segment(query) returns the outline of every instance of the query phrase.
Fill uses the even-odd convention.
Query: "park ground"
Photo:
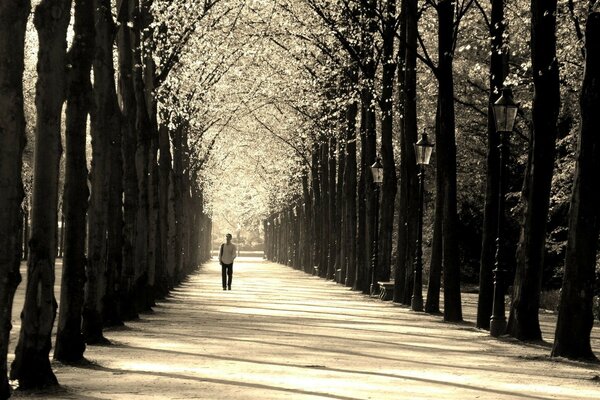
[[[212,259],[149,313],[121,328],[108,330],[106,334],[113,345],[87,347],[85,364],[73,366],[52,362],[61,387],[43,392],[15,392],[14,398],[73,399],[216,399],[341,399],[600,399],[600,365],[549,358],[556,315],[547,311],[540,314],[545,343],[523,344],[509,338],[494,339],[474,326],[476,295],[467,293],[463,297],[465,324],[443,323],[441,317],[412,312],[407,308],[359,294],[344,287],[259,258],[241,257],[235,263],[232,291],[222,291],[219,264]],[[20,323],[18,317],[22,304],[24,286],[22,282],[16,299],[11,342],[13,352]],[[592,344],[596,354],[600,356],[600,329],[596,323]]]

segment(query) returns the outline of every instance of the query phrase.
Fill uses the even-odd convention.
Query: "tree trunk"
[[[332,268],[329,260],[330,236],[330,219],[331,211],[329,207],[330,188],[329,181],[329,164],[328,160],[329,154],[329,145],[328,138],[321,138],[319,153],[319,179],[321,191],[321,217],[319,225],[321,232],[321,245],[322,245],[319,270],[319,276],[328,279]]]
[[[103,309],[107,287],[107,277],[113,273],[108,259],[109,243],[109,214],[112,150],[112,135],[120,129],[114,74],[112,49],[114,25],[111,13],[110,0],[94,0],[96,36],[95,56],[93,61],[94,83],[94,105],[91,115],[92,154],[91,179],[91,191],[89,217],[88,262],[86,270],[87,276],[83,316],[83,333],[87,344],[107,343],[107,339],[103,337]]]
[[[65,244],[58,325],[54,358],[61,361],[70,362],[82,360],[85,349],[85,343],[81,330],[84,295],[86,258],[86,242],[88,198],[86,148],[87,120],[91,104],[91,82],[90,77],[94,45],[94,12],[92,0],[76,0],[75,7],[74,37],[72,46],[67,55],[68,63],[71,67],[67,73],[66,134],[66,154],[65,181],[63,199],[64,215],[66,216],[65,231]]]
[[[443,200],[442,196],[436,194],[433,235],[427,294],[426,303],[424,309],[426,313],[432,314],[436,314],[440,313],[440,295],[442,268],[442,260],[443,256],[442,251],[443,242],[442,238]],[[436,193],[441,193],[441,174],[438,168],[436,175]]]
[[[150,139],[148,161],[148,277],[147,308],[154,306],[158,291],[166,296],[165,287],[161,281],[165,281],[160,245],[158,182],[158,150],[159,144],[157,114],[157,107],[155,97],[155,65],[153,59],[153,17],[150,9],[152,0],[142,0],[140,10],[143,46],[142,59],[144,65],[143,72],[143,81],[146,106],[148,114],[149,130]]]
[[[409,305],[411,300],[413,281],[413,270],[418,218],[418,183],[414,144],[417,139],[417,116],[416,69],[417,27],[418,21],[416,0],[403,2],[403,19],[405,27],[405,40],[401,35],[400,51],[404,53],[404,64],[403,73],[400,79],[402,106],[402,113],[400,145],[400,199],[398,248],[397,252],[394,301]]]
[[[444,287],[444,320],[452,322],[462,321],[462,314],[460,288],[460,271],[457,236],[456,161],[455,126],[453,72],[453,55],[455,23],[454,18],[454,2],[450,0],[440,0],[437,7],[439,24],[438,39],[438,56],[439,62],[438,71],[438,121],[439,127],[437,140],[437,161],[442,166],[443,194],[443,222],[442,226]]]
[[[344,137],[344,133],[345,118],[341,117],[340,128],[342,131],[339,137],[338,144],[338,157],[336,183],[336,189],[337,207],[335,207],[336,213],[336,257],[335,271],[336,273],[336,282],[344,284],[346,279],[347,253],[348,242],[344,240],[346,228],[346,199],[344,195],[344,175],[346,160],[346,140]]]
[[[597,179],[600,173],[600,105],[600,13],[596,12],[588,16],[585,35],[586,59],[584,76],[580,98],[581,118],[581,126],[579,136],[578,157],[570,208],[569,233],[566,254],[565,267],[554,346],[552,350],[552,356],[561,356],[574,359],[597,360],[591,349],[590,336],[594,321],[593,306],[597,243],[600,226],[600,216],[598,208],[600,201],[600,190]]]
[[[312,264],[314,247],[313,246],[313,235],[312,204],[312,199],[309,184],[308,167],[304,166],[302,173],[303,201],[304,199],[303,210],[304,219],[303,228],[303,242],[302,246],[303,250],[303,268],[306,273],[312,273],[313,263]],[[271,236],[268,240],[272,241]]]
[[[122,147],[121,151],[123,163],[123,246],[122,251],[123,267],[120,282],[120,307],[121,317],[125,320],[135,319],[138,315],[135,306],[135,272],[136,268],[134,251],[136,240],[135,234],[137,213],[138,194],[137,179],[137,173],[135,161],[136,141],[135,125],[136,117],[136,107],[133,83],[133,33],[129,22],[133,20],[134,0],[119,0],[117,4],[119,25],[117,35],[117,45],[119,60],[119,90],[121,117]]]
[[[532,19],[531,36],[532,65],[534,88],[534,95],[532,109],[533,126],[527,170],[522,197],[524,204],[524,213],[517,253],[517,267],[513,289],[514,296],[508,323],[507,332],[512,336],[520,340],[542,340],[538,317],[547,223],[550,193],[554,163],[555,143],[557,135],[557,122],[560,104],[559,68],[556,56],[556,0],[532,0],[531,7]]]
[[[381,281],[389,281],[391,273],[392,235],[394,224],[394,213],[397,188],[397,179],[393,148],[393,101],[395,72],[397,67],[394,57],[394,42],[396,31],[396,0],[386,0],[383,24],[383,61],[382,90],[380,107],[381,111],[381,157],[384,170],[384,178],[382,186],[382,194],[380,214],[381,218],[380,224],[377,275],[376,280]]]
[[[374,211],[379,208],[374,204],[377,200],[370,166],[375,162],[377,149],[377,134],[375,122],[376,115],[373,107],[375,78],[376,73],[374,39],[375,33],[377,32],[376,1],[372,0],[366,0],[363,4],[363,18],[364,28],[361,46],[361,56],[363,63],[363,86],[361,90],[361,159],[361,174],[359,188],[362,192],[361,199],[363,203],[364,217],[359,216],[359,222],[363,224],[359,228],[358,252],[359,256],[357,270],[362,272],[362,293],[369,293],[371,283],[375,286],[378,282],[372,282],[373,272],[373,245],[372,241],[375,236],[375,218],[379,218]],[[359,214],[363,211],[359,208]]]
[[[148,311],[145,304],[149,266],[149,248],[148,244],[149,232],[149,169],[148,171],[151,140],[151,129],[143,82],[142,29],[143,24],[139,0],[134,0],[132,39],[133,49],[133,84],[135,96],[136,112],[135,128],[136,136],[136,144],[135,159],[137,176],[138,196],[135,233],[134,260],[136,268],[135,280],[137,311]]]
[[[314,253],[313,266],[317,266],[319,270],[323,267],[320,265],[323,248],[322,231],[321,232],[322,215],[321,186],[319,178],[319,144],[314,142],[312,152],[311,175],[313,194],[312,212],[313,228],[313,239]]]
[[[165,276],[167,289],[173,289],[174,265],[175,267],[173,243],[173,230],[174,226],[170,224],[170,206],[169,198],[172,192],[172,160],[169,139],[169,131],[166,125],[161,124],[159,128],[159,151],[160,155],[159,162],[159,211],[160,233],[160,246],[162,249],[162,263],[165,267]]]
[[[175,227],[174,262],[175,260],[174,269],[175,284],[177,284],[182,280],[183,260],[183,220],[184,216],[183,205],[183,163],[182,134],[183,128],[180,124],[172,133],[171,139],[173,148],[173,195],[172,206],[175,212]]]
[[[18,379],[20,387],[24,389],[44,387],[58,384],[49,362],[49,352],[51,348],[51,334],[56,314],[57,304],[54,295],[58,197],[59,165],[62,151],[61,142],[61,112],[65,94],[66,32],[69,24],[71,4],[70,0],[42,0],[35,9],[34,22],[39,37],[38,66],[38,79],[36,89],[36,107],[37,115],[35,135],[34,166],[34,182],[32,204],[32,221],[25,302],[21,317],[22,322],[20,334],[11,371],[11,379]]]
[[[337,239],[338,231],[340,227],[336,175],[336,166],[337,162],[336,157],[336,151],[338,144],[335,137],[331,137],[329,140],[329,152],[328,157],[329,169],[328,167],[329,176],[328,180],[329,184],[329,202],[328,207],[330,211],[329,214],[329,259],[327,279],[335,279],[336,265],[337,247],[340,243]]]
[[[24,195],[21,175],[22,169],[22,154],[25,143],[25,126],[23,94],[24,48],[26,25],[31,6],[29,1],[9,0],[0,3],[0,73],[0,144],[0,224],[3,233],[0,237],[0,398],[4,399],[10,397],[10,388],[7,377],[7,356],[11,326],[13,300],[16,289],[21,280],[19,269],[22,251],[21,227],[23,216],[21,205]]]
[[[121,118],[115,96],[114,105],[115,116],[110,121],[116,126],[110,133],[110,169],[108,215],[108,240],[106,293],[103,304],[103,321],[105,326],[123,326],[123,320],[120,307],[120,301],[121,297],[120,288],[121,277],[123,269],[123,221],[124,217],[123,208],[123,160],[121,151],[122,147],[122,130],[120,124]]]
[[[347,122],[346,131],[346,153],[344,177],[345,215],[345,233],[344,240],[347,245],[347,261],[345,286],[354,288],[356,275],[357,250],[356,242],[357,228],[357,172],[356,120],[358,109],[358,103],[352,102],[347,106],[346,115]],[[351,77],[356,77],[356,71],[350,71]],[[352,84],[354,79],[351,79]]]
[[[482,246],[480,258],[479,293],[476,324],[478,328],[489,330],[490,326],[490,318],[492,314],[493,294],[493,270],[495,261],[498,215],[499,177],[499,158],[498,147],[500,143],[499,136],[496,131],[492,106],[499,96],[500,90],[503,86],[507,71],[507,55],[504,46],[504,0],[491,0],[490,34],[491,40],[491,48],[489,78],[490,82],[487,125],[487,153],[486,164],[487,168],[486,181],[486,189],[482,238]]]
[[[115,115],[109,117],[114,127],[110,132],[110,165],[108,215],[107,231],[108,235],[107,264],[106,291],[103,303],[103,321],[105,326],[123,326],[123,318],[121,310],[121,278],[123,271],[124,225],[123,197],[124,191],[124,174],[123,170],[124,164],[122,151],[123,145],[123,137],[125,133],[121,127],[121,123],[126,123],[120,111],[115,90],[114,69],[111,68],[112,76],[110,97],[113,98],[111,107]],[[111,48],[114,40],[111,34]]]

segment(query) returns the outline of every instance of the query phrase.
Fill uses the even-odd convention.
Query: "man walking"
[[[229,232],[226,235],[226,243],[222,243],[219,254],[219,261],[222,267],[222,282],[223,290],[231,290],[232,277],[233,273],[233,262],[236,257],[237,251],[236,246],[231,242],[232,236]]]

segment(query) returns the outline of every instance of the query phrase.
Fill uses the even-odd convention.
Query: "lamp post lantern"
[[[499,155],[498,194],[498,204],[497,227],[495,260],[493,273],[494,283],[492,314],[490,321],[490,335],[494,337],[498,337],[506,332],[505,302],[504,299],[504,285],[507,273],[502,255],[503,246],[502,239],[504,221],[506,166],[506,160],[508,157],[508,149],[507,144],[508,138],[508,134],[512,132],[518,109],[518,104],[514,102],[511,89],[503,87],[500,98],[493,105],[493,109],[496,131],[499,135],[499,139],[498,151]]]
[[[425,130],[421,135],[420,139],[414,144],[416,158],[416,162],[419,167],[419,171],[418,175],[419,181],[419,190],[417,238],[415,253],[413,281],[413,293],[411,299],[411,309],[414,311],[423,311],[422,278],[422,272],[423,268],[422,261],[422,242],[423,220],[424,186],[425,165],[428,165],[433,151],[434,144],[430,142]]]
[[[379,213],[379,200],[380,188],[383,181],[383,167],[380,159],[378,156],[375,162],[371,167],[370,166],[373,179],[375,193],[374,216],[374,235],[372,243],[371,276],[370,295],[373,296],[377,294],[378,290],[378,285],[376,281],[376,273],[378,261],[378,247]]]

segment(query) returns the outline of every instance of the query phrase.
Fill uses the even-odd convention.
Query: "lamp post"
[[[414,311],[423,311],[422,278],[422,241],[423,219],[424,185],[425,165],[428,165],[433,151],[434,144],[430,142],[425,130],[421,135],[420,139],[414,144],[416,158],[416,162],[419,167],[419,171],[418,175],[419,181],[419,193],[417,235],[417,239],[415,253],[413,281],[413,294],[411,298],[411,309]]]
[[[376,281],[376,272],[378,261],[378,247],[379,213],[379,198],[380,188],[383,181],[383,168],[379,156],[371,167],[370,166],[373,179],[375,193],[374,216],[374,235],[372,243],[371,275],[370,295],[373,296],[377,294],[378,290],[378,285]]]
[[[508,155],[507,141],[509,132],[512,132],[518,108],[518,104],[514,102],[511,89],[503,87],[500,98],[493,105],[493,109],[496,131],[499,135],[499,143],[498,147],[499,155],[499,172],[498,177],[499,183],[496,246],[495,261],[493,273],[494,279],[494,287],[492,313],[490,321],[490,336],[497,337],[505,333],[506,329],[505,304],[504,297],[504,283],[506,272],[502,255],[502,237],[504,222],[504,197],[506,173],[505,166]]]

